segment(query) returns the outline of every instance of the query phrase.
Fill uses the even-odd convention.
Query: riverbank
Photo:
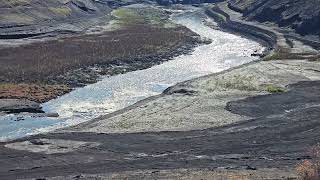
[[[275,51],[263,61],[251,63],[219,73],[180,83],[168,89],[161,95],[141,101],[130,107],[77,126],[59,130],[54,133],[33,136],[1,144],[0,150],[1,158],[5,163],[0,166],[0,177],[4,179],[21,177],[26,178],[38,178],[49,177],[53,178],[66,177],[83,179],[90,178],[127,177],[138,178],[142,177],[151,178],[201,177],[220,177],[251,178],[296,179],[297,175],[295,169],[296,165],[303,160],[312,158],[306,154],[310,146],[316,145],[320,141],[319,134],[320,99],[319,94],[320,66],[319,62],[310,57],[313,61],[306,58],[291,58],[287,59],[282,56],[273,56],[279,51]],[[306,46],[293,40],[293,47],[289,46],[284,39],[277,39],[278,47],[286,47],[286,54],[295,53],[299,50],[317,52]]]

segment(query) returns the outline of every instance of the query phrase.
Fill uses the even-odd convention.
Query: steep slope
[[[87,0],[0,0],[0,12],[1,10],[0,19],[0,24],[5,25],[24,25],[37,23],[47,21],[47,22],[54,21],[64,20],[69,19],[76,18],[80,16],[84,16],[97,15],[105,13],[105,11],[108,11],[109,7],[101,3],[95,1]]]
[[[229,7],[239,12],[243,13],[246,19],[251,20],[256,20],[260,22],[273,22],[277,23],[280,27],[289,27],[294,29],[298,33],[302,35],[320,35],[320,0],[231,0],[229,3]]]
[[[66,31],[75,31],[80,30],[92,23],[92,18],[99,17],[108,14],[111,10],[113,8],[137,2],[133,0],[0,0],[0,35],[4,38],[18,38],[34,34],[39,34],[57,30],[58,29]],[[16,35],[18,34],[21,36],[9,36],[12,35]]]

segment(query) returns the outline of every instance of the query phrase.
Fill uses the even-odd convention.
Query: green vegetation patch
[[[281,93],[286,92],[286,89],[282,87],[271,84],[267,84],[266,86],[265,84],[265,90],[270,93]]]
[[[216,79],[212,82],[207,82],[210,84],[209,87],[212,86],[210,89],[210,90],[221,89],[233,89],[249,91],[255,91],[259,90],[258,86],[255,83],[255,77],[253,76],[234,75],[234,76],[229,77],[222,76],[221,78],[217,79]],[[213,87],[212,85],[213,83]]]
[[[113,16],[115,16],[117,23],[123,26],[133,25],[140,24],[148,24],[156,26],[165,27],[169,26],[167,25],[172,25],[168,19],[169,19],[169,15],[164,11],[159,9],[150,7],[145,7],[147,8],[120,8],[116,10],[113,11]]]
[[[31,17],[23,14],[15,14],[11,13],[13,14],[0,14],[0,23],[17,23],[22,24],[31,23],[35,20]]]
[[[70,8],[66,6],[62,6],[60,7],[50,7],[49,10],[53,12],[55,14],[59,16],[69,16],[71,13],[72,12]]]
[[[316,61],[320,59],[320,55],[318,54],[313,53],[309,52],[303,53],[293,53],[289,51],[291,50],[284,48],[279,48],[279,49],[270,55],[265,57],[263,60],[265,61],[278,60],[286,60],[284,59],[291,60],[297,60],[295,59],[301,60],[305,60]]]
[[[287,89],[283,87],[272,84],[266,84],[260,85],[257,81],[254,75],[234,75],[232,76],[222,76],[212,80],[209,80],[206,85],[206,87],[208,87],[210,91],[219,90],[224,90],[231,89],[245,91],[266,91],[270,93],[282,93],[287,91]]]
[[[143,17],[139,16],[138,12],[133,9],[127,8],[121,8],[114,11],[113,10],[113,14],[117,19],[119,24],[132,24],[143,23],[144,21]]]

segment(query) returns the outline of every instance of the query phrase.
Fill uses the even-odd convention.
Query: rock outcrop
[[[43,113],[42,109],[39,103],[34,102],[29,100],[21,99],[0,99],[0,112],[11,113],[19,113],[23,112],[36,113]]]
[[[282,27],[288,27],[294,29],[298,33],[302,35],[316,35],[320,36],[320,0],[263,0],[230,0],[229,7],[234,10],[242,13],[247,20],[255,20],[261,22],[273,22],[277,24]]]

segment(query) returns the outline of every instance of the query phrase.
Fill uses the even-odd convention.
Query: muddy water
[[[190,12],[182,12],[173,16],[173,21],[189,28],[203,37],[211,39],[212,43],[208,45],[203,45],[195,48],[193,54],[179,56],[172,60],[145,70],[136,71],[110,77],[105,77],[99,82],[75,90],[70,93],[56,99],[43,104],[43,109],[47,112],[59,112],[60,118],[36,118],[24,115],[24,121],[15,121],[17,117],[13,115],[0,117],[0,140],[5,140],[24,136],[36,133],[47,132],[59,128],[77,124],[123,108],[133,104],[138,101],[154,95],[159,94],[168,87],[180,82],[194,78],[222,71],[254,60],[257,58],[250,55],[256,51],[262,52],[263,48],[257,43],[241,37],[217,30],[212,29],[206,26],[204,22],[212,21],[206,17],[202,11],[198,10]]]

